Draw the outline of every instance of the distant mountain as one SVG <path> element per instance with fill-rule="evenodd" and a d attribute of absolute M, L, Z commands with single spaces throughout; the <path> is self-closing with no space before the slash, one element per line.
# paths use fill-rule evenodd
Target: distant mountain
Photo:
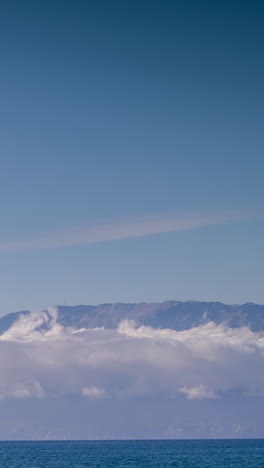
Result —
<path fill-rule="evenodd" d="M 228 305 L 218 302 L 207 302 L 189 301 L 185 302 L 175 301 L 167 301 L 162 303 L 142 303 L 128 304 L 124 303 L 102 304 L 94 306 L 90 305 L 66 306 L 58 306 L 58 321 L 61 325 L 74 327 L 77 329 L 103 327 L 112 329 L 117 327 L 120 322 L 125 319 L 134 320 L 140 325 L 148 325 L 157 328 L 168 328 L 176 330 L 180 330 L 189 329 L 213 321 L 217 324 L 224 322 L 231 328 L 235 328 L 243 326 L 247 326 L 254 331 L 259 331 L 264 330 L 264 305 L 260 305 L 252 303 L 248 303 L 240 305 Z M 29 310 L 20 312 L 12 313 L 0 318 L 0 334 L 9 329 L 16 320 L 22 315 L 30 314 Z"/>
<path fill-rule="evenodd" d="M 186 340 L 162 340 L 158 331 L 157 337 L 139 339 L 129 335 L 106 331 L 82 333 L 75 341 L 70 333 L 52 334 L 50 339 L 24 341 L 19 338 L 38 323 L 46 323 L 40 327 L 51 328 L 54 323 L 54 313 L 48 309 L 44 318 L 50 317 L 47 323 L 36 316 L 13 331 L 14 340 L 1 341 L 0 419 L 0 440 L 85 439 L 145 439 L 264 438 L 264 405 L 263 348 L 261 337 L 248 338 L 248 333 L 219 332 L 216 345 L 210 338 L 211 328 L 208 333 L 186 333 Z M 123 319 L 135 320 L 138 325 L 148 325 L 156 328 L 186 330 L 212 321 L 218 324 L 223 323 L 232 328 L 246 326 L 255 331 L 264 331 L 264 306 L 250 303 L 239 305 L 227 305 L 219 302 L 167 301 L 162 303 L 114 304 L 67 306 L 57 306 L 58 321 L 61 325 L 78 329 L 103 327 L 114 330 Z M 30 311 L 20 311 L 0 318 L 0 334 L 8 330 L 20 317 L 29 315 Z M 54 340 L 54 335 L 63 339 Z M 164 333 L 165 337 L 173 334 Z"/>

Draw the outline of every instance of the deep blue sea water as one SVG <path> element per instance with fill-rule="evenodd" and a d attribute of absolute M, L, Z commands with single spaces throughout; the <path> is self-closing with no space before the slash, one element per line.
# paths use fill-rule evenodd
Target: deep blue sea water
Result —
<path fill-rule="evenodd" d="M 169 440 L 167 441 L 100 441 L 34 442 L 0 442 L 0 468 L 47 468 L 51 467 L 64 468 L 82 468 L 86 467 L 97 468 L 143 468 L 147 467 L 160 468 L 172 467 L 183 468 L 227 468 L 231 467 L 244 468 L 264 468 L 264 440 L 215 440 L 177 441 Z"/>

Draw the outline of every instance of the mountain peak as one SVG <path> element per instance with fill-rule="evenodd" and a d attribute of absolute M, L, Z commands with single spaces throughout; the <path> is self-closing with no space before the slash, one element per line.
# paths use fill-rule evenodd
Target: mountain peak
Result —
<path fill-rule="evenodd" d="M 146 302 L 134 303 L 107 303 L 96 305 L 84 305 L 70 306 L 60 305 L 56 307 L 58 323 L 64 326 L 70 326 L 77 329 L 82 328 L 93 328 L 102 327 L 112 329 L 117 328 L 120 322 L 125 319 L 129 320 L 133 320 L 139 325 L 146 325 L 161 329 L 168 328 L 176 330 L 184 330 L 210 322 L 214 322 L 217 324 L 224 323 L 233 328 L 244 326 L 248 326 L 254 331 L 264 330 L 264 306 L 252 303 L 247 303 L 240 305 L 229 305 L 219 302 L 185 301 L 169 300 L 161 303 L 150 303 Z M 21 316 L 29 314 L 29 311 L 23 311 L 12 313 L 0 318 L 0 332 L 1 334 L 10 328 Z"/>

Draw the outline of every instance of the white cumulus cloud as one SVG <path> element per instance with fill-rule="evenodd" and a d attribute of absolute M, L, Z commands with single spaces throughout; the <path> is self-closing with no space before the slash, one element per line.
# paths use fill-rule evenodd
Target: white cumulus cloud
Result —
<path fill-rule="evenodd" d="M 187 387 L 185 386 L 179 389 L 180 392 L 184 394 L 187 398 L 188 399 L 208 399 L 216 398 L 218 397 L 216 393 L 209 389 L 205 386 L 205 385 L 201 384 L 193 387 Z"/>
<path fill-rule="evenodd" d="M 234 391 L 245 397 L 252 395 L 264 396 L 264 333 L 253 332 L 247 327 L 232 329 L 223 324 L 217 325 L 212 322 L 189 330 L 179 331 L 142 326 L 138 327 L 134 322 L 123 321 L 116 330 L 102 329 L 76 329 L 64 327 L 57 322 L 57 310 L 52 308 L 45 312 L 34 313 L 21 317 L 11 328 L 0 336 L 0 398 L 23 398 L 56 397 L 75 394 L 99 400 L 105 398 L 128 398 L 135 396 L 162 394 L 172 398 L 183 395 L 188 399 L 222 398 Z"/>
<path fill-rule="evenodd" d="M 99 388 L 93 385 L 89 385 L 91 386 L 84 387 L 81 392 L 83 396 L 94 399 L 103 399 L 107 397 L 107 394 L 104 389 Z"/>

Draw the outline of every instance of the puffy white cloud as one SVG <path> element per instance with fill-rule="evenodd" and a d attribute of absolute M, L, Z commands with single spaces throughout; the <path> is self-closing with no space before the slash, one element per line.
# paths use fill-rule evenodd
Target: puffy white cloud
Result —
<path fill-rule="evenodd" d="M 264 350 L 264 334 L 253 332 L 247 327 L 235 328 L 229 328 L 223 323 L 217 326 L 214 322 L 210 322 L 204 325 L 181 331 L 177 331 L 169 329 L 155 329 L 149 326 L 141 326 L 137 328 L 133 321 L 125 320 L 119 325 L 118 330 L 119 333 L 129 337 L 162 341 L 169 341 L 181 344 L 205 357 L 206 354 L 208 359 L 215 357 L 207 353 L 207 350 L 218 347 L 229 348 L 240 351 L 248 352 L 258 349 Z"/>
<path fill-rule="evenodd" d="M 218 398 L 217 394 L 211 390 L 206 387 L 205 385 L 201 384 L 193 387 L 187 387 L 185 386 L 179 389 L 179 391 L 186 395 L 187 399 L 207 399 Z"/>
<path fill-rule="evenodd" d="M 66 335 L 75 333 L 77 331 L 70 328 L 65 328 L 57 322 L 58 313 L 56 307 L 49 307 L 47 311 L 33 312 L 27 315 L 21 314 L 20 319 L 16 322 L 5 332 L 0 336 L 0 340 L 5 341 L 27 342 L 36 341 L 45 341 L 65 339 Z"/>
<path fill-rule="evenodd" d="M 99 388 L 93 385 L 89 385 L 91 386 L 84 387 L 82 390 L 82 395 L 92 399 L 102 399 L 107 398 L 108 395 L 107 394 L 104 389 Z"/>
<path fill-rule="evenodd" d="M 52 308 L 45 312 L 34 313 L 21 317 L 10 329 L 0 336 L 0 398 L 16 398 L 70 395 L 74 394 L 96 399 L 110 398 L 128 398 L 132 396 L 162 394 L 173 397 L 184 396 L 188 399 L 200 399 L 222 397 L 232 391 L 238 392 L 242 395 L 264 395 L 264 378 L 263 374 L 264 354 L 264 333 L 256 333 L 247 328 L 230 329 L 225 324 L 217 325 L 212 323 L 179 332 L 167 329 L 156 329 L 145 326 L 137 327 L 135 323 L 127 321 L 122 322 L 117 330 L 97 329 L 80 329 L 66 328 L 57 323 L 57 310 Z"/>
<path fill-rule="evenodd" d="M 13 385 L 8 382 L 3 383 L 1 386 L 0 400 L 7 398 L 13 398 L 17 399 L 34 397 L 37 398 L 41 398 L 45 396 L 45 392 L 38 381 L 32 381 L 27 383 L 15 382 Z"/>

